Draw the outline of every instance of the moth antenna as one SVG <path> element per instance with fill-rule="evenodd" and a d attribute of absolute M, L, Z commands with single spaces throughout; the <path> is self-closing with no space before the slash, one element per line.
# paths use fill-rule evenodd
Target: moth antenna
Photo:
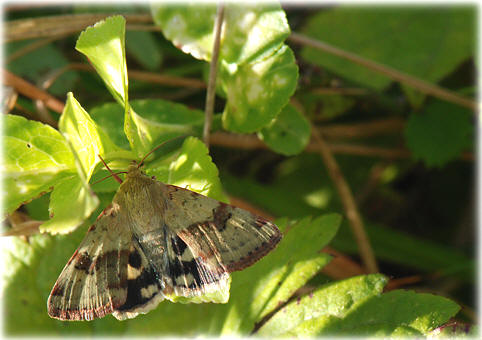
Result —
<path fill-rule="evenodd" d="M 118 183 L 122 184 L 123 181 L 122 180 L 118 175 L 111 170 L 103 159 L 99 154 L 98 156 L 106 168 L 111 174 L 111 175 Z"/>
<path fill-rule="evenodd" d="M 106 179 L 115 176 L 113 175 L 118 175 L 124 173 L 126 174 L 127 173 L 126 171 L 122 171 L 120 172 L 114 173 L 107 176 L 91 184 L 93 185 L 98 183 Z"/>
<path fill-rule="evenodd" d="M 188 136 L 189 135 L 180 135 L 182 136 L 178 136 L 165 141 L 160 144 L 146 154 L 139 163 L 138 166 L 138 168 L 142 165 L 146 158 L 155 151 L 167 143 L 180 138 L 184 138 Z"/>

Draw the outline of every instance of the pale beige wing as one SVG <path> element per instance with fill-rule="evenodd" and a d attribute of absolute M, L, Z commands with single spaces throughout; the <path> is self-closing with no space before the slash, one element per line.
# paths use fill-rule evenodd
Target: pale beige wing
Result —
<path fill-rule="evenodd" d="M 51 292 L 47 303 L 49 316 L 62 320 L 91 320 L 105 316 L 124 304 L 126 300 L 128 283 L 127 272 L 129 257 L 129 249 L 131 241 L 131 231 L 124 225 L 122 216 L 117 205 L 111 205 L 104 210 L 98 218 L 94 225 L 90 227 L 84 239 L 64 268 Z"/>
<path fill-rule="evenodd" d="M 166 225 L 178 235 L 189 247 L 195 257 L 199 257 L 209 268 L 215 268 L 220 265 L 228 272 L 240 270 L 251 265 L 272 250 L 280 240 L 282 236 L 277 227 L 272 223 L 247 211 L 218 201 L 180 187 L 167 185 L 168 199 L 164 215 Z"/>

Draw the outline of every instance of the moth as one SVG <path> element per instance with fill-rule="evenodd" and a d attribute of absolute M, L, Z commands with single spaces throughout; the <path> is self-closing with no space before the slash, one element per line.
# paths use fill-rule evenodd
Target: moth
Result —
<path fill-rule="evenodd" d="M 154 308 L 165 298 L 174 301 L 177 297 L 198 298 L 198 302 L 226 302 L 229 295 L 229 273 L 243 269 L 253 264 L 273 249 L 283 236 L 274 224 L 247 211 L 177 186 L 162 183 L 144 174 L 140 169 L 142 163 L 129 165 L 124 182 L 116 174 L 112 174 L 121 184 L 111 203 L 98 217 L 96 221 L 88 230 L 83 240 L 64 268 L 51 291 L 47 304 L 49 317 L 64 320 L 92 320 L 110 314 L 120 320 L 136 317 L 140 313 L 146 313 Z M 225 301 L 219 301 L 212 296 L 218 292 Z"/>

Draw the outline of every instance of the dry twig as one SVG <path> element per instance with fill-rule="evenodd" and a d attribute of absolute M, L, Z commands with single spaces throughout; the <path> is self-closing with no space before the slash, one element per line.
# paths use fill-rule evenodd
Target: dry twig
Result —
<path fill-rule="evenodd" d="M 16 91 L 25 96 L 32 99 L 36 100 L 40 100 L 49 108 L 55 112 L 61 114 L 65 105 L 56 98 L 48 93 L 40 89 L 34 85 L 28 82 L 12 73 L 6 70 L 3 70 L 3 80 L 5 85 L 13 87 Z"/>
<path fill-rule="evenodd" d="M 391 159 L 406 159 L 411 157 L 411 153 L 408 149 L 400 148 L 388 148 L 348 143 L 336 143 L 332 142 L 326 144 L 328 148 L 332 153 L 353 155 L 369 157 L 377 157 Z M 224 147 L 248 150 L 255 149 L 269 149 L 259 138 L 254 135 L 241 135 L 222 132 L 217 132 L 211 135 L 210 140 L 211 144 Z M 306 152 L 320 152 L 320 146 L 313 140 L 305 149 Z M 460 157 L 460 160 L 469 161 L 474 161 L 474 155 L 470 152 L 463 152 Z M 319 132 L 324 133 L 324 128 L 321 128 Z"/>
<path fill-rule="evenodd" d="M 8 21 L 5 24 L 5 34 L 4 38 L 6 42 L 14 41 L 37 38 L 47 38 L 60 35 L 67 35 L 76 33 L 97 22 L 113 14 L 114 13 L 106 13 L 104 14 L 86 14 L 62 15 L 46 17 L 30 18 Z M 152 23 L 152 16 L 148 14 L 125 14 L 126 22 L 127 25 L 146 24 Z"/>
<path fill-rule="evenodd" d="M 209 76 L 207 92 L 206 96 L 205 113 L 205 119 L 203 131 L 203 140 L 206 146 L 209 148 L 210 133 L 213 115 L 215 99 L 216 79 L 217 75 L 218 63 L 222 26 L 224 15 L 224 3 L 220 2 L 218 5 L 215 23 L 214 32 L 214 41 L 211 59 Z"/>

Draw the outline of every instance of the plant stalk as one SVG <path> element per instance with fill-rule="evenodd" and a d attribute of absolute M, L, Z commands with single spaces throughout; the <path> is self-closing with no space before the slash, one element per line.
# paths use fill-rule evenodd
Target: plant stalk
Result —
<path fill-rule="evenodd" d="M 220 40 L 224 15 L 224 3 L 220 2 L 218 5 L 215 23 L 214 32 L 214 41 L 211 60 L 208 84 L 206 97 L 205 112 L 205 119 L 203 133 L 203 140 L 206 146 L 209 148 L 210 131 L 211 129 L 215 100 L 216 79 L 217 75 L 219 51 L 220 47 Z"/>

